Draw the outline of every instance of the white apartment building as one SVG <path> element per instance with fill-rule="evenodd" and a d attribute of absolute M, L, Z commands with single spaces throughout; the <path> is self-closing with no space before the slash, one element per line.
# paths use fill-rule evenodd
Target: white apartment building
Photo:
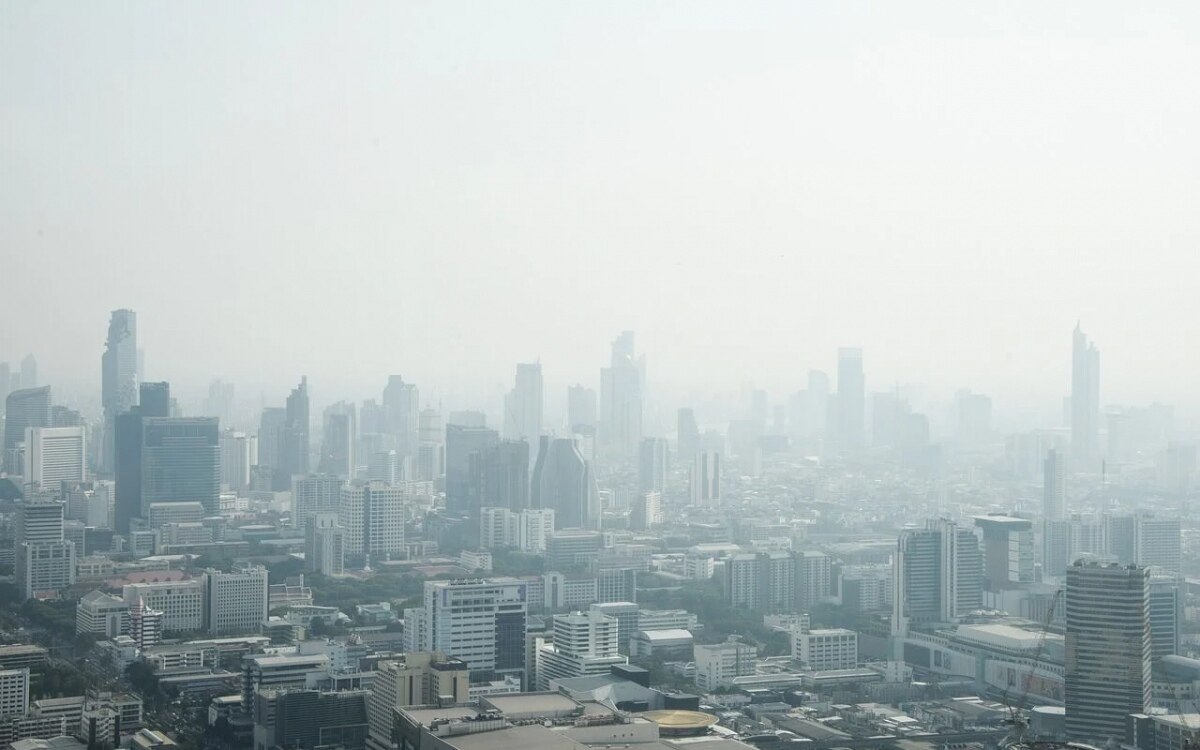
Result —
<path fill-rule="evenodd" d="M 404 536 L 406 494 L 401 487 L 393 486 L 380 482 L 373 481 L 348 485 L 342 488 L 341 502 L 338 508 L 339 524 L 345 530 L 344 541 L 344 552 L 346 557 L 379 561 L 403 558 L 405 553 Z"/>

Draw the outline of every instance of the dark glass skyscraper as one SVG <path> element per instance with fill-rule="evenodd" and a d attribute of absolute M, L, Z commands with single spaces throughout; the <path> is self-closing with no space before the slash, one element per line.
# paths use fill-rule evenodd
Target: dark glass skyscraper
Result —
<path fill-rule="evenodd" d="M 529 506 L 529 444 L 523 440 L 505 440 L 476 454 L 474 459 L 475 491 L 479 494 L 479 507 L 502 507 L 514 511 L 523 510 Z"/>
<path fill-rule="evenodd" d="M 468 514 L 472 508 L 478 508 L 479 504 L 472 472 L 473 454 L 482 453 L 495 447 L 500 440 L 497 431 L 482 427 L 469 427 L 453 424 L 449 424 L 446 430 L 446 476 L 445 480 L 448 510 L 454 513 Z"/>
<path fill-rule="evenodd" d="M 284 420 L 280 464 L 273 477 L 273 486 L 276 491 L 285 491 L 291 488 L 292 478 L 309 473 L 309 401 L 306 377 L 302 377 L 300 384 L 293 390 L 287 399 Z"/>
<path fill-rule="evenodd" d="M 142 383 L 139 388 L 139 403 L 129 410 L 116 416 L 113 428 L 115 493 L 114 521 L 117 533 L 128 534 L 131 520 L 142 515 L 142 482 L 143 418 L 165 418 L 170 416 L 170 386 L 167 382 Z"/>
<path fill-rule="evenodd" d="M 144 517 L 150 504 L 158 502 L 201 502 L 209 515 L 216 515 L 219 511 L 220 468 L 218 419 L 212 418 L 165 418 L 154 417 L 142 419 L 142 463 L 141 512 Z"/>
<path fill-rule="evenodd" d="M 600 524 L 600 506 L 597 485 L 590 465 L 584 458 L 575 439 L 543 437 L 531 484 L 531 508 L 552 508 L 555 512 L 555 528 L 598 528 Z"/>

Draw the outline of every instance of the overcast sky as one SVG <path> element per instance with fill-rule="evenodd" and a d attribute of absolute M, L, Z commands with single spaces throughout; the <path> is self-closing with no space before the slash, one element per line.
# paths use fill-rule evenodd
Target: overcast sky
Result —
<path fill-rule="evenodd" d="M 1200 181 L 1200 23 L 1195 4 L 1080 3 L 550 2 L 468 3 L 10 2 L 0 7 L 0 360 L 35 352 L 47 381 L 95 390 L 109 309 L 136 308 L 149 377 L 199 387 L 214 376 L 281 389 L 305 373 L 325 397 L 371 395 L 392 371 L 447 391 L 486 391 L 511 380 L 514 362 L 541 357 L 548 383 L 595 382 L 616 332 L 632 327 L 660 387 L 734 388 L 749 380 L 779 392 L 800 387 L 808 367 L 833 368 L 838 345 L 863 346 L 870 390 L 902 380 L 991 392 L 1008 401 L 1060 398 L 1069 385 L 1070 331 L 1079 318 L 1101 349 L 1103 402 L 1192 401 L 1200 370 L 1200 295 L 1197 283 Z"/>

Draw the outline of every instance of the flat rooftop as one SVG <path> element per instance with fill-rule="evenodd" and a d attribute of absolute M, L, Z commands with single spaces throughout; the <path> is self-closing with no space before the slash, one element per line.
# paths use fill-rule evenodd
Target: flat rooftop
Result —
<path fill-rule="evenodd" d="M 490 706 L 498 710 L 507 717 L 536 714 L 550 716 L 573 713 L 579 711 L 582 704 L 567 696 L 559 693 L 543 692 L 488 696 L 481 701 L 481 706 Z"/>

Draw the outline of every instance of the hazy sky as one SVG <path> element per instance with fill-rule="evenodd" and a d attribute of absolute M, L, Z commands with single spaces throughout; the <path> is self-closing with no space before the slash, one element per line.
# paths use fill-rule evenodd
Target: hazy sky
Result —
<path fill-rule="evenodd" d="M 47 381 L 99 389 L 99 364 L 109 309 L 136 308 L 150 376 L 198 387 L 214 376 L 283 389 L 305 372 L 326 397 L 379 391 L 389 371 L 447 390 L 489 390 L 511 380 L 514 362 L 541 357 L 549 383 L 595 382 L 616 332 L 633 327 L 658 385 L 734 388 L 750 379 L 777 392 L 800 387 L 808 367 L 832 369 L 838 345 L 863 346 L 870 390 L 900 380 L 987 391 L 1008 398 L 1058 398 L 1068 388 L 1070 331 L 1078 318 L 1102 349 L 1102 401 L 1190 400 L 1200 372 L 1200 299 L 1196 281 L 1200 186 L 1200 19 L 1195 2 L 1143 9 L 1138 3 L 566 2 L 451 3 L 9 2 L 0 15 L 0 360 L 35 352 Z"/>

